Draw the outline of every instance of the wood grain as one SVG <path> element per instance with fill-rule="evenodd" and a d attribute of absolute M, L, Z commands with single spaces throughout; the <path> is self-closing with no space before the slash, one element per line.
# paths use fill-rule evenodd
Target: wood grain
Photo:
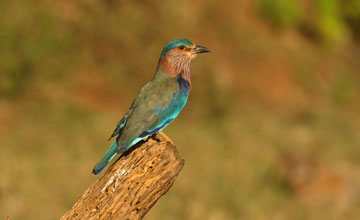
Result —
<path fill-rule="evenodd" d="M 184 161 L 179 156 L 175 146 L 161 136 L 150 137 L 146 142 L 141 143 L 134 147 L 135 149 L 123 155 L 112 165 L 109 168 L 102 177 L 97 180 L 94 184 L 88 187 L 71 209 L 61 218 L 61 220 L 80 219 L 102 220 L 107 219 L 142 219 L 144 216 L 159 199 L 163 195 L 167 192 L 174 182 L 178 174 L 184 165 Z"/>

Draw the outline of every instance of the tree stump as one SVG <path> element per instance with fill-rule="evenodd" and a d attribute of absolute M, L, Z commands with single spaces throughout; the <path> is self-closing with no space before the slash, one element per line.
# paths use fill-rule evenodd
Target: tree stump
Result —
<path fill-rule="evenodd" d="M 72 207 L 60 220 L 81 219 L 101 220 L 108 219 L 142 219 L 160 197 L 166 193 L 172 185 L 185 162 L 179 156 L 176 148 L 169 139 L 165 140 L 161 136 L 157 135 L 150 138 L 145 142 L 139 143 L 131 152 L 127 152 L 120 157 L 114 164 L 110 166 L 103 176 L 90 186 L 85 191 Z"/>

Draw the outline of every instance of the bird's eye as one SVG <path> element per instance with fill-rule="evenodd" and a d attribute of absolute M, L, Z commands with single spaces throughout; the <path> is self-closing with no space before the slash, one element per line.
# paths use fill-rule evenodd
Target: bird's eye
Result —
<path fill-rule="evenodd" d="M 184 50 L 186 48 L 182 45 L 181 44 L 178 48 L 181 50 Z"/>

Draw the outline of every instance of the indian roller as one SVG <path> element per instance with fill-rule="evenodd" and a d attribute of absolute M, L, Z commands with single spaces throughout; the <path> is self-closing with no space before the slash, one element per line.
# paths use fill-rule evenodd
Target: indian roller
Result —
<path fill-rule="evenodd" d="M 117 125 L 109 140 L 116 136 L 116 140 L 112 144 L 101 160 L 97 163 L 93 169 L 93 174 L 97 174 L 101 172 L 104 167 L 111 161 L 116 154 L 124 152 L 139 142 L 156 133 L 161 131 L 171 122 L 175 119 L 186 104 L 191 87 L 190 72 L 190 62 L 197 54 L 202 53 L 211 52 L 208 48 L 194 44 L 191 40 L 185 39 L 177 39 L 169 42 L 164 48 L 161 53 L 158 65 L 153 79 L 146 84 L 140 91 L 126 113 Z"/>

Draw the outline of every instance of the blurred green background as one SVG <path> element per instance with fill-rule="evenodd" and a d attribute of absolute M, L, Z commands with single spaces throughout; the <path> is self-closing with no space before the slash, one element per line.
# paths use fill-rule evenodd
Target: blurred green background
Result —
<path fill-rule="evenodd" d="M 204 219 L 217 220 L 252 219 L 360 219 L 360 0 L 254 0 L 163 1 L 69 0 L 57 1 L 39 0 L 25 1 L 0 1 L 0 218 L 23 219 L 59 219 L 72 205 L 87 187 L 100 177 L 90 174 L 93 166 L 109 146 L 107 139 L 141 87 L 153 77 L 162 47 L 170 40 L 186 37 L 201 45 L 211 48 L 213 52 L 197 58 L 192 64 L 192 90 L 188 104 L 179 116 L 165 131 L 172 138 L 186 164 L 170 191 L 158 202 L 144 219 Z"/>

